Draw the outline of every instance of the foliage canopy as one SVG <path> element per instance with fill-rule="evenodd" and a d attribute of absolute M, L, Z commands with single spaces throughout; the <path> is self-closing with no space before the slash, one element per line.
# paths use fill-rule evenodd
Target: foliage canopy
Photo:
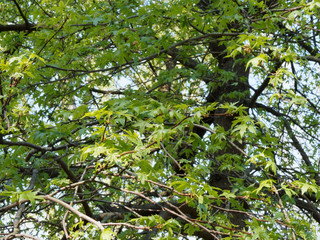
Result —
<path fill-rule="evenodd" d="M 320 220 L 319 100 L 320 83 L 319 72 L 319 35 L 320 1 L 250 0 L 215 1 L 207 0 L 157 0 L 153 1 L 125 0 L 110 1 L 54 0 L 13 0 L 0 2 L 0 164 L 0 236 L 6 239 L 20 238 L 45 239 L 264 239 L 315 239 Z"/>

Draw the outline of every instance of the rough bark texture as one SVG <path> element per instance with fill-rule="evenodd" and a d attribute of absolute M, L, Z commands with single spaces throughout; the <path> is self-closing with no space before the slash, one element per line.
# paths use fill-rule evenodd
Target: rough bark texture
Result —
<path fill-rule="evenodd" d="M 227 57 L 226 46 L 219 44 L 219 41 L 213 40 L 209 45 L 209 51 L 214 58 L 218 60 L 218 65 L 220 72 L 209 81 L 207 83 L 211 89 L 206 99 L 208 103 L 216 102 L 220 104 L 227 103 L 233 103 L 237 102 L 239 104 L 243 103 L 249 92 L 249 85 L 248 80 L 249 72 L 241 58 L 241 56 L 236 59 L 229 57 Z M 236 176 L 231 171 L 222 171 L 218 170 L 219 166 L 216 161 L 211 163 L 211 173 L 209 183 L 213 186 L 225 190 L 231 190 L 233 184 L 231 178 Z M 209 124 L 214 124 L 214 126 L 219 126 L 223 127 L 225 131 L 229 131 L 236 116 L 226 115 L 224 109 L 218 109 L 211 114 L 215 117 L 208 118 L 203 121 Z M 239 213 L 232 213 L 231 222 L 241 228 L 245 228 L 245 223 L 246 215 Z M 216 157 L 222 156 L 225 154 L 240 154 L 239 150 L 229 145 L 216 153 Z M 200 0 L 198 6 L 205 11 L 210 8 L 211 0 Z M 231 96 L 232 92 L 238 92 L 245 93 L 239 97 L 235 95 Z M 244 144 L 240 144 L 239 142 L 234 142 L 240 149 L 244 149 Z M 204 131 L 195 129 L 201 137 L 204 135 Z M 231 78 L 227 78 L 224 76 L 231 76 Z M 244 201 L 243 206 L 247 207 Z M 224 74 L 229 72 L 233 74 Z"/>

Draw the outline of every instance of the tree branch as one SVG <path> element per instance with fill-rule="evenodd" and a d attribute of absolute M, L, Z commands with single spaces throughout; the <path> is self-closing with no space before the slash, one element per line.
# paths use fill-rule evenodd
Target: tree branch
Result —
<path fill-rule="evenodd" d="M 60 200 L 50 196 L 46 195 L 45 195 L 40 196 L 47 200 L 57 203 L 62 206 L 69 210 L 81 218 L 91 223 L 96 226 L 102 231 L 105 229 L 101 223 L 86 215 L 77 210 L 68 204 Z"/>
<path fill-rule="evenodd" d="M 16 0 L 13 0 L 14 3 L 18 9 L 19 12 L 24 21 L 27 28 L 29 29 L 29 25 L 30 25 L 28 20 L 22 11 L 19 4 L 18 4 Z"/>
<path fill-rule="evenodd" d="M 264 90 L 269 84 L 272 74 L 273 73 L 268 73 L 267 77 L 266 78 L 260 86 L 255 92 L 251 99 L 250 103 L 249 104 L 250 107 L 253 107 L 257 99 L 262 93 Z M 282 63 L 283 62 L 277 62 L 275 68 L 273 72 L 275 72 L 281 67 Z"/>
<path fill-rule="evenodd" d="M 320 63 L 320 58 L 313 56 L 302 56 L 299 58 L 304 59 L 305 59 L 309 61 Z"/>
<path fill-rule="evenodd" d="M 15 216 L 13 223 L 13 233 L 14 235 L 19 234 L 20 230 L 19 226 L 20 224 L 21 218 L 26 206 L 26 203 L 22 203 L 24 204 L 20 204 L 19 208 Z M 26 191 L 34 189 L 34 188 L 38 174 L 38 170 L 37 169 L 33 169 L 32 175 L 29 186 L 26 190 Z"/>
<path fill-rule="evenodd" d="M 35 240 L 42 240 L 38 238 L 28 234 L 10 234 L 3 238 L 4 240 L 14 238 L 12 237 L 19 238 L 23 238 L 23 239 L 27 238 Z"/>
<path fill-rule="evenodd" d="M 119 90 L 102 90 L 93 88 L 91 89 L 90 90 L 90 91 L 103 94 L 124 94 L 124 92 Z"/>
<path fill-rule="evenodd" d="M 58 162 L 64 171 L 68 176 L 68 177 L 73 183 L 77 183 L 78 181 L 77 177 L 71 172 L 68 166 L 62 159 L 65 155 L 64 156 L 60 156 L 53 159 Z M 87 202 L 85 200 L 82 204 L 87 215 L 91 217 L 93 216 L 92 212 Z M 82 189 L 80 188 L 78 189 L 79 193 L 79 198 L 82 199 L 84 198 Z"/>
<path fill-rule="evenodd" d="M 291 129 L 290 123 L 286 120 L 284 120 L 284 124 L 288 132 L 289 137 L 290 137 L 293 142 L 294 147 L 298 150 L 303 159 L 307 166 L 312 167 L 312 165 L 311 161 L 310 161 L 308 156 L 302 147 L 295 135 L 292 128 Z"/>
<path fill-rule="evenodd" d="M 30 23 L 29 25 L 24 24 L 8 25 L 0 25 L 0 33 L 2 32 L 11 31 L 15 31 L 19 32 L 22 31 L 26 31 L 31 32 L 37 30 L 37 25 L 35 24 Z"/>

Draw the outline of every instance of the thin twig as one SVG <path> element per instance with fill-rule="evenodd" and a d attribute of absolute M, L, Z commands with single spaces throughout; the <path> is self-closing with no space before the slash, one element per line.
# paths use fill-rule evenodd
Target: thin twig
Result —
<path fill-rule="evenodd" d="M 101 225 L 106 226 L 123 226 L 135 229 L 150 230 L 151 230 L 150 227 L 136 226 L 131 224 L 125 223 L 104 223 Z"/>
<path fill-rule="evenodd" d="M 287 222 L 290 224 L 290 222 L 291 222 L 289 217 L 285 209 L 281 198 L 276 187 L 274 185 L 272 189 L 275 192 L 278 198 L 280 207 L 285 217 Z M 291 226 L 291 228 L 293 240 L 296 240 L 296 238 L 293 226 Z"/>
<path fill-rule="evenodd" d="M 44 45 L 39 51 L 37 54 L 37 55 L 41 55 L 40 54 L 50 41 L 60 32 L 69 18 L 70 17 L 66 17 L 66 18 L 58 30 L 46 41 Z"/>
<path fill-rule="evenodd" d="M 167 151 L 165 147 L 162 143 L 161 141 L 160 144 L 160 145 L 165 152 L 174 162 L 179 168 L 180 171 L 182 168 L 178 161 Z"/>
<path fill-rule="evenodd" d="M 29 24 L 30 26 L 29 22 L 24 14 L 21 9 L 19 4 L 18 4 L 16 0 L 13 0 L 14 3 L 18 9 L 19 12 L 25 23 L 27 28 L 29 28 Z"/>

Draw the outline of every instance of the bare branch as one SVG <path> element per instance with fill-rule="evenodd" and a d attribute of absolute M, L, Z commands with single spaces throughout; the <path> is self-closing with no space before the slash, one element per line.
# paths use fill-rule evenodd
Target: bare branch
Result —
<path fill-rule="evenodd" d="M 161 147 L 162 147 L 165 152 L 174 162 L 178 167 L 180 171 L 182 168 L 178 161 L 174 158 L 173 157 L 167 150 L 164 145 L 160 142 Z"/>
<path fill-rule="evenodd" d="M 62 24 L 61 25 L 59 29 L 47 40 L 46 41 L 43 47 L 39 50 L 37 54 L 40 55 L 40 54 L 50 41 L 61 31 L 68 19 L 68 17 L 66 17 L 66 18 Z"/>
<path fill-rule="evenodd" d="M 98 222 L 92 218 L 82 213 L 74 208 L 68 204 L 60 200 L 50 196 L 46 195 L 41 195 L 44 199 L 57 203 L 62 206 L 69 210 L 75 214 L 79 217 L 91 223 L 96 226 L 102 231 L 104 230 L 104 229 L 103 225 L 99 222 Z"/>
<path fill-rule="evenodd" d="M 320 63 L 320 58 L 313 56 L 301 56 L 302 59 L 306 59 L 306 60 L 315 62 Z"/>
<path fill-rule="evenodd" d="M 30 25 L 28 20 L 25 15 L 22 11 L 20 6 L 16 0 L 13 0 L 14 3 L 18 9 L 19 12 L 24 21 L 27 28 L 29 28 L 29 24 Z"/>
<path fill-rule="evenodd" d="M 260 86 L 255 92 L 251 99 L 250 104 L 249 102 L 249 106 L 253 107 L 257 99 L 268 85 L 269 85 L 270 80 L 273 73 L 268 73 L 267 77 L 266 78 Z M 277 62 L 277 63 L 273 72 L 274 72 L 278 71 L 276 70 L 281 67 L 282 62 Z"/>
<path fill-rule="evenodd" d="M 3 238 L 4 240 L 8 239 L 17 238 L 27 238 L 35 240 L 42 240 L 38 238 L 28 234 L 10 234 Z"/>
<path fill-rule="evenodd" d="M 26 31 L 31 32 L 36 30 L 37 29 L 37 25 L 35 24 L 30 23 L 28 26 L 25 24 L 8 25 L 0 25 L 0 33 L 2 32 L 11 31 L 15 31 L 19 32 L 22 31 Z"/>
<path fill-rule="evenodd" d="M 22 203 L 24 204 L 20 204 L 19 208 L 15 216 L 13 223 L 14 229 L 13 228 L 13 233 L 14 235 L 19 234 L 20 230 L 19 226 L 20 224 L 22 215 L 26 207 L 26 203 Z M 26 190 L 32 190 L 34 188 L 38 174 L 38 170 L 37 169 L 33 169 L 31 180 L 29 186 Z"/>
<path fill-rule="evenodd" d="M 92 88 L 93 89 L 89 89 L 93 92 L 104 94 L 124 94 L 124 92 L 120 90 L 103 90 Z"/>

